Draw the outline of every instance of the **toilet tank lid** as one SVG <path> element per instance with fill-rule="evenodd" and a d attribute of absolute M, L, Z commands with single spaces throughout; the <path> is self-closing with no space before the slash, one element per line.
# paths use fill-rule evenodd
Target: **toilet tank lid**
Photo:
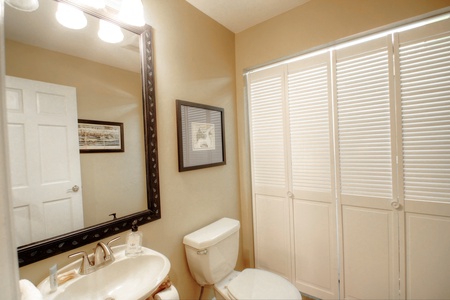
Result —
<path fill-rule="evenodd" d="M 239 221 L 233 219 L 227 218 L 223 218 L 202 228 L 185 236 L 182 242 L 186 245 L 200 250 L 205 249 L 211 246 L 228 237 L 239 230 L 240 226 Z"/>

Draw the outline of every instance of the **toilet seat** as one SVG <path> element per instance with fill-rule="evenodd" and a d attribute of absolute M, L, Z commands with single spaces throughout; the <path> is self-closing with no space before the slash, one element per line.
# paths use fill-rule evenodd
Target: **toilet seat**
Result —
<path fill-rule="evenodd" d="M 302 300 L 301 296 L 298 290 L 288 281 L 282 277 L 273 273 L 267 271 L 256 269 L 245 269 L 228 284 L 227 288 L 229 296 L 233 299 L 284 299 L 282 300 L 293 299 Z"/>

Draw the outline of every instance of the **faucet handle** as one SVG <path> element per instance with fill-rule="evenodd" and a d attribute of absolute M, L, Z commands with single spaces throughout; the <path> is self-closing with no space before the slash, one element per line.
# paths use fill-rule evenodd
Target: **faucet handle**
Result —
<path fill-rule="evenodd" d="M 81 251 L 79 252 L 73 253 L 69 255 L 68 254 L 68 258 L 70 258 L 78 256 L 83 256 L 82 264 L 84 262 L 87 262 L 87 264 L 92 265 L 92 263 L 89 258 L 86 252 L 85 251 Z"/>
<path fill-rule="evenodd" d="M 83 256 L 81 262 L 81 264 L 79 270 L 79 274 L 83 275 L 91 273 L 94 269 L 93 268 L 94 265 L 89 258 L 89 257 L 85 251 L 81 251 L 69 255 L 68 257 L 70 258 L 78 256 Z"/>
<path fill-rule="evenodd" d="M 114 238 L 107 242 L 107 246 L 110 247 L 110 244 L 120 239 L 122 237 L 119 236 L 115 238 Z"/>

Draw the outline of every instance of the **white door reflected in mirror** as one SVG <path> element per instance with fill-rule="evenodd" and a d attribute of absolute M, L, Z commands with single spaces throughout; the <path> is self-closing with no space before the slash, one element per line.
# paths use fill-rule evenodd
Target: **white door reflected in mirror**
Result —
<path fill-rule="evenodd" d="M 6 81 L 7 109 L 10 161 L 10 170 L 13 200 L 13 212 L 16 229 L 17 245 L 23 245 L 79 229 L 84 227 L 82 195 L 80 190 L 81 182 L 80 157 L 78 149 L 77 112 L 76 88 L 15 77 L 7 76 Z"/>

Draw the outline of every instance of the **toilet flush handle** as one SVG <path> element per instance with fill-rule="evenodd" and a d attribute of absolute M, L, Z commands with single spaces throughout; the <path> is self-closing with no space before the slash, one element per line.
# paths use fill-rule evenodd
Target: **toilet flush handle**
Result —
<path fill-rule="evenodd" d="M 204 250 L 198 250 L 197 253 L 199 255 L 205 255 L 209 252 L 208 251 L 207 249 L 202 249 Z"/>

